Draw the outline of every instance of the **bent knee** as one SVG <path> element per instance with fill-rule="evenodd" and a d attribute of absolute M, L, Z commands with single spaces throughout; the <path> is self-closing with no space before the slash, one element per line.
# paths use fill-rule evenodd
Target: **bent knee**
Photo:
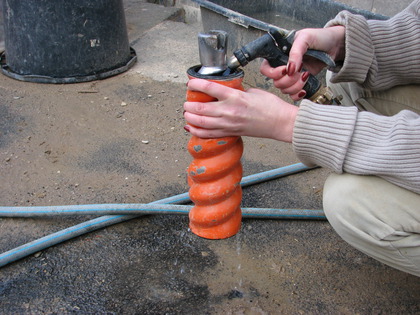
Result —
<path fill-rule="evenodd" d="M 323 201 L 324 211 L 328 220 L 337 232 L 345 230 L 348 232 L 356 230 L 369 230 L 369 226 L 375 222 L 376 212 L 383 196 L 377 191 L 378 185 L 377 180 L 381 180 L 374 176 L 362 176 L 343 173 L 345 174 L 332 174 L 328 177 L 324 187 Z"/>
<path fill-rule="evenodd" d="M 323 195 L 323 204 L 324 210 L 328 219 L 336 217 L 346 217 L 357 208 L 358 200 L 360 193 L 360 184 L 356 176 L 347 174 L 336 174 L 332 173 L 327 179 L 324 186 Z"/>
<path fill-rule="evenodd" d="M 393 229 L 392 224 L 399 219 L 395 217 L 396 209 L 390 205 L 395 204 L 389 200 L 395 199 L 394 192 L 395 186 L 376 176 L 369 176 L 346 174 L 332 174 L 328 177 L 324 187 L 323 205 L 326 216 L 330 223 L 339 234 L 355 233 L 360 233 L 367 234 L 377 239 L 381 239 L 383 237 Z"/>

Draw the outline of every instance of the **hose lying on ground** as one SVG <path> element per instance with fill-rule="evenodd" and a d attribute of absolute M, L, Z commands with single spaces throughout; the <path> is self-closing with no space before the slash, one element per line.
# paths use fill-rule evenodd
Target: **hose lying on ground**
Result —
<path fill-rule="evenodd" d="M 76 237 L 111 225 L 130 220 L 144 214 L 161 213 L 170 214 L 188 214 L 189 206 L 178 206 L 179 208 L 172 206 L 166 208 L 161 204 L 179 204 L 186 203 L 190 201 L 188 193 L 184 193 L 146 204 L 124 204 L 114 205 L 110 204 L 100 205 L 96 205 L 44 207 L 0 207 L 0 217 L 2 210 L 4 215 L 17 217 L 19 213 L 27 212 L 29 217 L 34 215 L 37 211 L 47 213 L 48 211 L 62 214 L 76 211 L 80 215 L 82 210 L 87 215 L 91 211 L 112 211 L 116 213 L 124 211 L 131 214 L 105 215 L 65 229 L 25 244 L 1 254 L 0 255 L 0 267 L 52 246 Z M 243 211 L 244 218 L 292 219 L 305 219 L 326 220 L 323 210 L 273 209 L 244 208 Z M 312 169 L 300 163 L 292 165 L 271 170 L 244 177 L 241 182 L 241 186 L 244 187 Z M 151 206 L 148 210 L 145 206 Z"/>
<path fill-rule="evenodd" d="M 193 206 L 182 205 L 162 204 L 98 204 L 94 205 L 80 205 L 36 207 L 0 207 L 0 217 L 38 217 L 70 215 L 139 215 L 162 214 L 173 214 L 188 215 Z M 251 208 L 241 208 L 243 218 L 266 219 L 316 219 L 324 220 L 325 216 L 322 210 L 296 209 Z"/>

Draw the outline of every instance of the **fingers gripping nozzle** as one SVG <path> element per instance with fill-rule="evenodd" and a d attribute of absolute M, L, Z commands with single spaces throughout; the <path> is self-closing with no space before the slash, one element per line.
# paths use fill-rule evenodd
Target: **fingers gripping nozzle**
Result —
<path fill-rule="evenodd" d="M 233 70 L 241 66 L 245 66 L 250 62 L 258 58 L 263 58 L 267 60 L 272 67 L 279 67 L 288 63 L 289 56 L 288 56 L 294 40 L 295 31 L 278 30 L 272 27 L 267 33 L 251 42 L 236 50 L 231 58 L 230 57 L 227 63 L 228 67 Z M 322 86 L 318 79 L 314 76 L 310 75 L 307 82 L 303 88 L 306 93 L 305 98 L 309 99 L 315 102 L 320 102 L 325 100 L 325 105 L 328 101 L 331 105 L 331 97 L 320 97 L 320 91 L 327 91 Z M 324 52 L 313 50 L 308 50 L 306 55 L 316 58 L 323 62 L 329 67 L 333 67 L 335 64 L 329 55 Z"/>

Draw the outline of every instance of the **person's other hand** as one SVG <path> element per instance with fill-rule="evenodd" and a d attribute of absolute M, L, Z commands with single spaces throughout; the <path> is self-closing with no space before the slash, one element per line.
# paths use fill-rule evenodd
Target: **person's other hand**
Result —
<path fill-rule="evenodd" d="M 324 63 L 314 58 L 304 55 L 308 49 L 313 49 L 323 51 L 330 55 L 335 62 L 344 60 L 345 52 L 345 30 L 344 26 L 335 26 L 331 27 L 318 29 L 304 29 L 297 32 L 289 55 L 289 60 L 287 66 L 281 66 L 273 69 L 265 59 L 261 66 L 261 73 L 269 78 L 273 79 L 274 86 L 280 89 L 283 94 L 288 94 L 295 101 L 299 100 L 305 96 L 305 92 L 303 88 L 310 74 L 316 75 L 325 67 Z"/>

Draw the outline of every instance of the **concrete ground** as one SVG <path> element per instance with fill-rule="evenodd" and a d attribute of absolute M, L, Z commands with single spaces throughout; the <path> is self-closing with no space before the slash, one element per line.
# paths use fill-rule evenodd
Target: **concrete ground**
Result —
<path fill-rule="evenodd" d="M 418 278 L 390 268 L 360 253 L 341 240 L 326 221 L 243 220 L 242 230 L 236 235 L 226 240 L 211 241 L 197 237 L 188 230 L 188 218 L 182 216 L 154 215 L 141 217 L 87 234 L 16 261 L 0 269 L 0 308 L 2 314 L 57 314 L 76 313 L 137 314 L 420 314 L 420 284 Z M 165 7 L 143 1 L 124 0 L 130 44 L 137 51 L 138 61 L 128 72 L 100 81 L 63 85 L 54 85 L 20 82 L 0 74 L 0 206 L 29 206 L 112 203 L 147 203 L 188 191 L 184 172 L 191 159 L 185 148 L 190 136 L 183 129 L 182 105 L 185 99 L 186 68 L 199 63 L 196 38 L 202 27 L 195 7 L 188 1 L 180 1 L 177 7 Z M 321 209 L 322 187 L 328 171 L 316 169 L 245 188 L 243 202 L 244 207 L 295 208 Z M 63 218 L 0 219 L 0 252 L 4 252 L 30 241 L 85 221 L 93 217 L 74 216 Z M 245 175 L 297 163 L 290 146 L 268 140 L 244 138 L 245 146 L 243 161 Z M 404 1 L 375 1 L 345 3 L 390 16 L 399 10 Z"/>

